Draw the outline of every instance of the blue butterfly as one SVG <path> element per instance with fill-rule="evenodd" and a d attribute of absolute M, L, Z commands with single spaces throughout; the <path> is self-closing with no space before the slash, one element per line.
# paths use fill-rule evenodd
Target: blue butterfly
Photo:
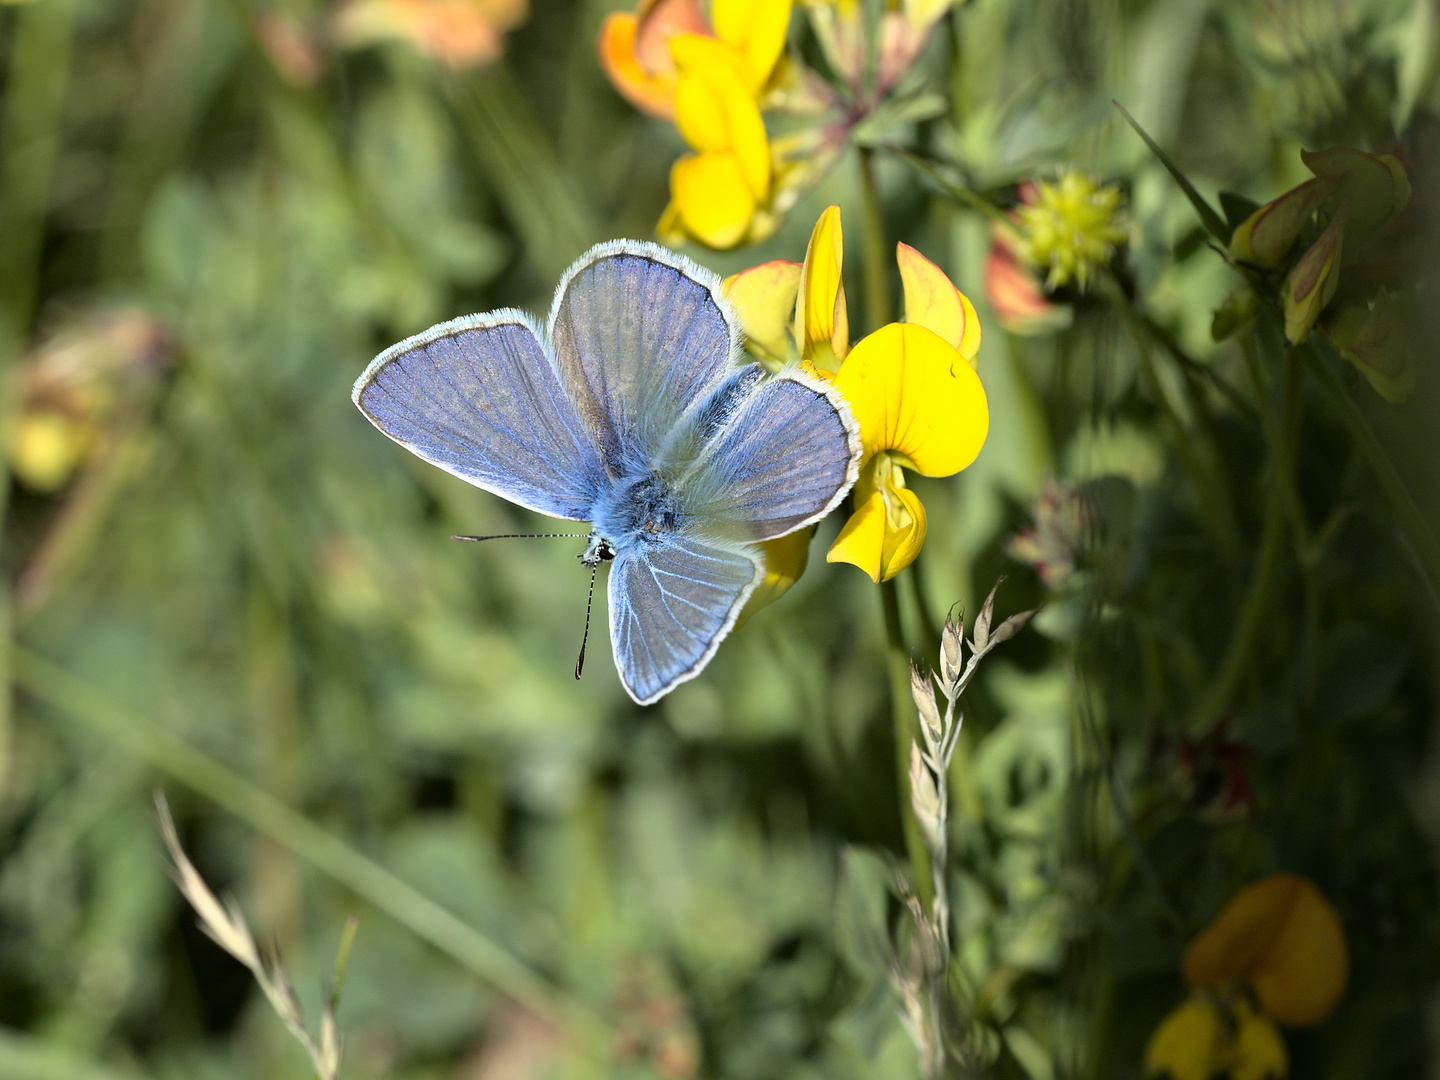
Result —
<path fill-rule="evenodd" d="M 831 386 L 794 366 L 774 376 L 744 358 L 738 320 L 716 276 L 677 254 L 646 242 L 613 241 L 588 250 L 562 277 L 544 331 L 525 313 L 508 308 L 445 322 L 391 347 L 374 360 L 354 384 L 353 401 L 378 430 L 423 459 L 487 491 L 544 515 L 592 523 L 583 564 L 614 560 L 608 580 L 611 643 L 622 683 L 635 702 L 649 705 L 704 669 L 766 571 L 761 543 L 818 521 L 839 503 L 857 478 L 861 455 L 860 431 L 843 398 Z"/>

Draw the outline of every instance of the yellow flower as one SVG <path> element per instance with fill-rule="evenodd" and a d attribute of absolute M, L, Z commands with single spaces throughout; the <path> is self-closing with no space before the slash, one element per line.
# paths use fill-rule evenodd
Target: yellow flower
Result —
<path fill-rule="evenodd" d="M 877 582 L 887 580 L 914 561 L 926 536 L 924 506 L 906 484 L 904 468 L 929 476 L 948 476 L 968 466 L 977 456 L 988 431 L 988 405 L 974 366 L 980 343 L 980 324 L 973 305 L 935 265 L 904 243 L 896 247 L 904 292 L 906 321 L 885 326 L 850 347 L 848 336 L 848 313 L 842 279 L 843 237 L 839 208 L 831 206 L 816 221 L 803 266 L 771 262 L 744 272 L 727 281 L 727 293 L 737 300 L 753 346 L 763 357 L 779 360 L 796 357 L 836 384 L 849 402 L 861 430 L 864 458 L 854 493 L 856 510 L 827 554 L 827 561 L 857 564 Z"/>
<path fill-rule="evenodd" d="M 848 312 L 842 280 L 843 236 L 839 207 L 823 211 L 813 230 L 803 266 L 781 260 L 751 268 L 726 280 L 725 291 L 737 308 L 751 351 L 774 365 L 799 360 L 842 390 L 860 427 L 864 456 L 854 495 L 856 509 L 828 553 L 827 561 L 857 564 L 877 582 L 887 580 L 914 561 L 926 536 L 924 506 L 906 484 L 904 468 L 929 476 L 948 476 L 968 466 L 976 458 L 988 432 L 988 404 L 974 367 L 982 333 L 974 307 L 940 269 L 905 243 L 896 248 L 905 301 L 905 322 L 886 325 L 851 347 L 848 336 Z"/>
<path fill-rule="evenodd" d="M 1116 245 L 1124 241 L 1126 235 L 1118 216 L 1120 193 L 1117 187 L 1098 184 L 1094 179 L 1075 171 L 1067 171 L 1053 184 L 1042 180 L 1035 184 L 1035 203 L 1018 208 L 1025 255 L 1036 265 L 1048 269 L 1047 287 L 1053 289 L 1074 281 L 1081 290 L 1085 289 L 1093 272 L 1109 260 Z"/>
<path fill-rule="evenodd" d="M 790 0 L 717 0 L 711 13 L 717 36 L 692 33 L 677 34 L 668 41 L 677 73 L 674 91 L 675 122 L 682 136 L 695 152 L 679 159 L 671 168 L 671 201 L 661 219 L 658 232 L 671 243 L 689 236 L 713 248 L 726 248 L 767 237 L 778 226 L 771 147 L 758 102 L 783 50 L 790 12 Z"/>
<path fill-rule="evenodd" d="M 1195 992 L 1158 1026 L 1146 1050 L 1145 1067 L 1147 1074 L 1167 1074 L 1176 1080 L 1204 1080 L 1221 1071 L 1233 1080 L 1265 1080 L 1286 1075 L 1288 1064 L 1284 1043 L 1276 1025 L 1299 1027 L 1319 1023 L 1335 1009 L 1348 981 L 1348 947 L 1337 913 L 1313 883 L 1295 874 L 1271 875 L 1241 890 L 1188 946 L 1182 959 L 1182 973 Z"/>
<path fill-rule="evenodd" d="M 62 488 L 81 467 L 107 449 L 115 429 L 150 389 L 159 370 L 169 361 L 171 345 L 156 319 L 138 308 L 86 313 L 19 362 L 18 409 L 6 431 L 5 452 L 15 476 L 32 491 L 49 492 Z"/>

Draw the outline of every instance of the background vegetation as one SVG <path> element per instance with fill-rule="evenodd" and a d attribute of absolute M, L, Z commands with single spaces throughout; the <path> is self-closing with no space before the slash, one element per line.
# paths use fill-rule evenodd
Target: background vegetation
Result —
<path fill-rule="evenodd" d="M 630 704 L 602 652 L 571 680 L 587 582 L 570 541 L 451 545 L 449 534 L 525 531 L 541 521 L 416 461 L 374 432 L 348 401 L 351 382 L 379 349 L 442 318 L 507 305 L 544 311 L 559 273 L 593 241 L 654 235 L 681 138 L 616 95 L 595 58 L 604 0 L 474 1 L 494 55 L 465 66 L 402 42 L 367 43 L 314 0 L 29 0 L 0 7 L 0 351 L 8 387 L 0 765 L 0 1076 L 99 1080 L 305 1077 L 309 1066 L 245 971 L 203 936 L 167 874 L 151 793 L 165 790 L 194 863 L 283 957 L 312 1019 L 349 914 L 360 916 L 338 1012 L 350 1077 L 901 1077 L 918 1070 L 892 976 L 910 924 L 891 886 L 905 856 L 878 590 L 858 571 L 822 561 L 837 522 L 822 523 L 808 574 L 726 643 L 705 674 L 648 710 Z M 1428 1076 L 1440 966 L 1435 729 L 1437 450 L 1437 19 L 1431 0 L 970 0 L 945 14 L 905 87 L 924 104 L 872 132 L 885 230 L 938 262 L 979 308 L 992 430 L 978 462 L 958 478 L 915 482 L 930 514 L 922 582 L 900 588 L 909 640 L 934 664 L 932 612 L 977 605 L 1000 573 L 999 614 L 1047 605 L 976 677 L 951 776 L 952 989 L 979 1065 L 1002 1077 L 1138 1077 L 1150 1032 L 1182 997 L 1181 950 L 1240 886 L 1272 870 L 1305 874 L 1338 910 L 1352 955 L 1348 992 L 1325 1023 L 1286 1035 L 1294 1077 Z M 1297 151 L 1337 144 L 1401 157 L 1415 196 L 1361 268 L 1398 289 L 1416 385 L 1407 403 L 1390 404 L 1330 349 L 1288 354 L 1263 287 L 1255 328 L 1216 342 L 1213 315 L 1244 282 L 1170 174 L 1110 104 L 1121 101 L 1213 204 L 1246 211 L 1309 178 Z M 983 287 L 995 207 L 1070 166 L 1120 186 L 1127 243 L 1093 289 L 1050 295 L 1066 324 L 1039 334 L 1008 334 Z M 800 259 L 820 209 L 841 204 L 859 268 L 864 193 L 850 146 L 759 245 L 687 253 L 723 274 L 774 258 Z M 797 13 L 790 46 L 813 60 L 816 42 Z"/>

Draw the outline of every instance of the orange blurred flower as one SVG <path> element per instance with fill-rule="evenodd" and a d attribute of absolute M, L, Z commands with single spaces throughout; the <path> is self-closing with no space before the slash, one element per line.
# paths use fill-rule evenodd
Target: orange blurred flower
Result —
<path fill-rule="evenodd" d="M 492 62 L 504 52 L 504 34 L 519 25 L 528 15 L 528 0 L 343 0 L 332 15 L 332 36 L 341 47 L 359 48 L 387 41 L 402 41 L 447 67 L 458 70 Z"/>
<path fill-rule="evenodd" d="M 1024 239 L 1019 230 L 1018 213 L 1010 215 L 1012 224 L 997 222 L 992 226 L 991 246 L 983 267 L 983 286 L 987 301 L 1008 331 L 1023 335 L 1043 334 L 1067 326 L 1071 315 L 1069 307 L 1052 302 L 1045 290 L 1045 285 L 1038 271 L 1023 255 Z M 1020 208 L 1035 206 L 1038 190 L 1031 180 L 1019 184 L 1018 195 Z"/>

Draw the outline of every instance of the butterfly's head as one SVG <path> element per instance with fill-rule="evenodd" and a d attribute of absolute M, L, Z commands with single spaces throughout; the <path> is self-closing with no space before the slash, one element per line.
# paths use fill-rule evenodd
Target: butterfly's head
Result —
<path fill-rule="evenodd" d="M 579 557 L 583 565 L 592 569 L 598 566 L 600 562 L 614 560 L 616 553 L 615 548 L 609 540 L 601 536 L 598 531 L 593 531 L 589 534 L 587 548 Z"/>

